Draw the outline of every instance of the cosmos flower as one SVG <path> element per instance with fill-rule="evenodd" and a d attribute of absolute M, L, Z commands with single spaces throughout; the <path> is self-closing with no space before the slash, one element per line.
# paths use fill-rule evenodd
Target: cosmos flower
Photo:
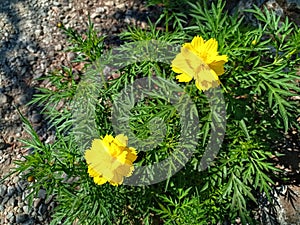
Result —
<path fill-rule="evenodd" d="M 175 73 L 180 73 L 175 77 L 180 82 L 190 82 L 194 77 L 197 88 L 204 91 L 210 88 L 219 86 L 220 84 L 219 76 L 224 74 L 224 65 L 228 60 L 227 55 L 219 55 L 217 50 L 218 46 L 218 42 L 213 38 L 206 41 L 200 36 L 193 37 L 192 43 L 185 43 L 181 48 L 181 52 L 177 54 L 171 65 L 172 69 Z"/>
<path fill-rule="evenodd" d="M 93 177 L 95 184 L 101 185 L 107 182 L 115 186 L 122 184 L 124 177 L 127 177 L 131 175 L 134 169 L 133 164 L 137 157 L 137 154 L 134 148 L 127 147 L 128 139 L 125 135 L 121 134 L 115 137 L 115 138 L 111 135 L 107 135 L 102 139 L 93 139 L 92 145 L 90 149 L 86 150 L 85 154 L 85 158 L 88 165 L 88 172 L 91 177 Z"/>

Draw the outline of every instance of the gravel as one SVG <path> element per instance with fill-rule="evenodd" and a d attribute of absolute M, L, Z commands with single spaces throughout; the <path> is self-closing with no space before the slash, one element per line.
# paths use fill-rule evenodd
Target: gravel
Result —
<path fill-rule="evenodd" d="M 37 87 L 45 87 L 47 83 L 38 81 L 37 79 L 62 65 L 66 65 L 75 58 L 77 54 L 63 51 L 67 45 L 65 37 L 56 26 L 58 22 L 63 22 L 66 27 L 71 27 L 82 33 L 87 27 L 88 15 L 90 15 L 97 31 L 101 34 L 109 37 L 108 45 L 121 43 L 117 36 L 122 31 L 129 25 L 137 25 L 143 28 L 147 27 L 147 18 L 150 14 L 143 1 L 129 0 L 79 0 L 73 1 L 55 0 L 1 0 L 0 9 L 0 112 L 1 119 L 0 126 L 0 179 L 5 177 L 14 165 L 13 160 L 21 159 L 33 149 L 23 149 L 19 140 L 26 137 L 19 115 L 18 110 L 33 124 L 42 141 L 49 142 L 54 139 L 54 132 L 48 129 L 48 125 L 38 109 L 28 105 Z M 29 194 L 26 188 L 29 184 L 17 175 L 13 175 L 0 184 L 0 224 L 45 225 L 51 221 L 51 213 L 55 205 L 52 198 L 47 198 L 46 191 L 41 189 L 31 206 L 25 198 Z M 152 11 L 152 15 L 158 15 L 156 11 Z"/>

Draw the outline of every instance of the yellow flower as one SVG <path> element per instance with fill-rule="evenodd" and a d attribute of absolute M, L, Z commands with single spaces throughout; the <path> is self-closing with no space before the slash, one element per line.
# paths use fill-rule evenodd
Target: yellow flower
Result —
<path fill-rule="evenodd" d="M 57 25 L 58 28 L 62 28 L 62 26 L 63 26 L 61 22 L 58 22 Z"/>
<path fill-rule="evenodd" d="M 94 183 L 101 185 L 107 182 L 115 186 L 122 184 L 124 177 L 127 177 L 131 175 L 134 169 L 133 164 L 137 157 L 137 154 L 134 148 L 127 147 L 128 139 L 125 135 L 121 134 L 115 137 L 115 138 L 111 135 L 107 135 L 102 139 L 95 139 L 93 140 L 91 149 L 86 150 L 85 154 L 85 158 L 88 165 L 88 172 L 90 176 L 94 178 Z"/>
<path fill-rule="evenodd" d="M 28 182 L 34 182 L 35 178 L 33 176 L 29 176 L 27 179 Z"/>
<path fill-rule="evenodd" d="M 251 43 L 252 45 L 256 45 L 257 43 L 256 39 L 255 41 L 254 39 Z"/>
<path fill-rule="evenodd" d="M 213 38 L 206 41 L 200 36 L 193 37 L 192 43 L 185 43 L 181 48 L 181 52 L 177 54 L 171 65 L 173 71 L 181 74 L 176 76 L 179 82 L 190 82 L 194 77 L 197 88 L 204 91 L 212 87 L 216 87 L 221 84 L 218 76 L 224 74 L 224 65 L 228 60 L 227 55 L 219 55 L 217 51 L 218 46 L 218 42 Z"/>

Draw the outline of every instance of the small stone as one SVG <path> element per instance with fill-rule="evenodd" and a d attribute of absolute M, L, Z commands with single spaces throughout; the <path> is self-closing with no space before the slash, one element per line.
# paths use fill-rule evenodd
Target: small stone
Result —
<path fill-rule="evenodd" d="M 14 138 L 13 136 L 9 136 L 7 139 L 8 144 L 9 143 L 13 143 L 15 139 Z"/>
<path fill-rule="evenodd" d="M 28 214 L 19 214 L 17 215 L 16 216 L 16 223 L 22 223 L 26 222 L 29 218 Z"/>
<path fill-rule="evenodd" d="M 41 202 L 41 199 L 37 198 L 33 201 L 33 206 L 34 208 L 38 208 Z"/>
<path fill-rule="evenodd" d="M 72 52 L 68 52 L 67 55 L 67 57 L 66 57 L 68 61 L 71 61 L 75 59 L 77 55 L 76 54 Z"/>
<path fill-rule="evenodd" d="M 25 181 L 22 180 L 17 183 L 16 187 L 18 190 L 18 192 L 22 192 L 26 187 L 26 185 Z"/>
<path fill-rule="evenodd" d="M 3 204 L 3 205 L 7 203 L 10 198 L 11 197 L 5 196 L 7 197 L 3 197 L 5 198 L 3 199 L 1 204 Z"/>
<path fill-rule="evenodd" d="M 124 9 L 126 7 L 125 3 L 121 3 L 117 5 L 116 4 L 116 8 L 120 9 Z"/>
<path fill-rule="evenodd" d="M 23 205 L 23 210 L 25 214 L 28 214 L 29 212 L 29 206 L 25 205 L 24 207 Z"/>
<path fill-rule="evenodd" d="M 40 189 L 38 193 L 38 197 L 42 199 L 45 199 L 46 198 L 46 194 L 47 194 L 45 190 L 44 189 Z"/>
<path fill-rule="evenodd" d="M 36 62 L 38 58 L 37 56 L 33 55 L 28 55 L 27 59 L 30 63 L 32 66 L 35 62 L 36 64 Z"/>
<path fill-rule="evenodd" d="M 105 8 L 103 7 L 100 7 L 96 8 L 95 12 L 98 13 L 104 13 L 105 12 Z"/>
<path fill-rule="evenodd" d="M 4 150 L 9 146 L 0 135 L 0 150 Z M 1 197 L 1 193 L 0 195 Z"/>
<path fill-rule="evenodd" d="M 10 223 L 14 224 L 15 220 L 15 216 L 13 215 L 14 216 L 10 217 L 9 222 L 10 220 Z"/>
<path fill-rule="evenodd" d="M 37 51 L 37 49 L 35 45 L 31 44 L 30 44 L 28 45 L 27 45 L 26 49 L 31 53 L 36 53 Z"/>
<path fill-rule="evenodd" d="M 289 8 L 293 8 L 296 9 L 294 8 L 300 9 L 300 0 L 286 0 L 286 2 Z"/>
<path fill-rule="evenodd" d="M 7 158 L 4 163 L 5 165 L 9 166 L 11 163 L 11 158 Z"/>
<path fill-rule="evenodd" d="M 130 21 L 131 18 L 127 16 L 126 16 L 124 20 L 125 23 L 130 24 L 131 20 Z"/>
<path fill-rule="evenodd" d="M 284 16 L 284 12 L 283 10 L 278 3 L 274 0 L 268 0 L 270 1 L 266 1 L 265 3 L 268 9 L 272 9 L 278 16 Z"/>
<path fill-rule="evenodd" d="M 56 2 L 58 1 L 53 1 L 53 3 L 52 4 L 57 7 L 62 5 L 60 4 L 62 3 Z"/>
<path fill-rule="evenodd" d="M 117 32 L 118 30 L 116 26 L 112 26 L 111 31 L 112 32 Z"/>
<path fill-rule="evenodd" d="M 30 219 L 23 223 L 21 224 L 24 225 L 34 225 L 35 224 L 35 220 L 32 218 L 30 218 Z"/>
<path fill-rule="evenodd" d="M 31 122 L 36 124 L 41 122 L 42 118 L 42 115 L 37 113 L 34 113 L 31 117 Z"/>
<path fill-rule="evenodd" d="M 47 206 L 45 204 L 41 204 L 39 207 L 38 212 L 39 215 L 43 216 L 47 210 Z"/>
<path fill-rule="evenodd" d="M 12 181 L 14 182 L 12 183 L 17 183 L 19 181 L 19 177 L 17 176 L 15 176 Z"/>
<path fill-rule="evenodd" d="M 69 19 L 68 18 L 64 18 L 62 21 L 62 22 L 65 26 L 66 28 L 68 23 L 69 23 Z"/>
<path fill-rule="evenodd" d="M 42 35 L 43 35 L 43 30 L 39 29 L 38 29 L 34 31 L 35 35 L 38 37 Z"/>
<path fill-rule="evenodd" d="M 55 56 L 55 51 L 51 50 L 50 50 L 48 54 L 48 55 L 50 58 Z"/>
<path fill-rule="evenodd" d="M 6 219 L 9 219 L 14 216 L 13 213 L 14 212 L 8 212 L 6 217 L 8 218 Z"/>
<path fill-rule="evenodd" d="M 22 94 L 21 95 L 17 95 L 15 98 L 15 103 L 18 105 L 25 105 L 26 104 L 28 100 L 26 95 Z"/>
<path fill-rule="evenodd" d="M 122 16 L 122 14 L 118 12 L 117 11 L 114 15 L 115 19 L 119 20 Z"/>
<path fill-rule="evenodd" d="M 133 11 L 131 10 L 127 10 L 126 13 L 126 15 L 131 17 L 133 15 Z"/>
<path fill-rule="evenodd" d="M 3 184 L 0 186 L 0 196 L 3 197 L 5 196 L 7 190 L 7 186 Z"/>
<path fill-rule="evenodd" d="M 56 44 L 54 48 L 56 52 L 57 51 L 61 51 L 62 49 L 62 45 L 60 44 Z"/>
<path fill-rule="evenodd" d="M 24 203 L 19 201 L 18 199 L 18 205 L 17 205 L 19 209 L 19 211 L 22 211 L 23 212 Z"/>
<path fill-rule="evenodd" d="M 90 19 L 95 19 L 95 18 L 100 16 L 101 15 L 97 12 L 93 12 L 90 17 L 92 18 Z"/>
<path fill-rule="evenodd" d="M 113 6 L 114 5 L 114 1 L 105 1 L 105 3 L 103 3 L 107 6 Z"/>
<path fill-rule="evenodd" d="M 6 95 L 1 93 L 0 94 L 0 105 L 7 103 L 8 99 Z"/>
<path fill-rule="evenodd" d="M 45 219 L 41 216 L 38 216 L 38 220 L 41 222 L 45 221 L 43 220 Z"/>
<path fill-rule="evenodd" d="M 8 207 L 9 206 L 15 207 L 17 204 L 17 200 L 14 198 L 10 198 L 8 202 L 7 203 Z"/>
<path fill-rule="evenodd" d="M 16 189 L 14 188 L 16 187 L 10 186 L 9 186 L 7 190 L 7 196 L 10 197 L 14 194 Z"/>

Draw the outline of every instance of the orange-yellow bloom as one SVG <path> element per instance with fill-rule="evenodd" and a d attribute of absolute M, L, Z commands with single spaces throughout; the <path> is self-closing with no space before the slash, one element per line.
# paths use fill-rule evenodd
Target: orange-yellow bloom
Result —
<path fill-rule="evenodd" d="M 224 65 L 228 60 L 227 55 L 219 55 L 217 50 L 218 46 L 218 42 L 213 38 L 206 41 L 200 36 L 193 37 L 192 43 L 185 43 L 181 48 L 181 52 L 177 54 L 171 65 L 173 71 L 180 74 L 175 77 L 180 81 L 178 82 L 190 82 L 194 77 L 197 88 L 204 91 L 210 88 L 220 86 L 220 81 L 218 76 L 222 75 L 225 71 L 224 70 Z"/>
<path fill-rule="evenodd" d="M 134 169 L 133 164 L 137 157 L 137 154 L 134 148 L 127 147 L 128 139 L 125 135 L 121 134 L 115 137 L 115 138 L 111 135 L 107 135 L 102 139 L 95 139 L 93 140 L 91 149 L 86 150 L 85 154 L 85 158 L 88 165 L 88 172 L 90 176 L 94 178 L 94 183 L 101 185 L 107 182 L 111 184 L 116 186 L 122 184 L 124 177 L 127 177 L 131 175 Z"/>

